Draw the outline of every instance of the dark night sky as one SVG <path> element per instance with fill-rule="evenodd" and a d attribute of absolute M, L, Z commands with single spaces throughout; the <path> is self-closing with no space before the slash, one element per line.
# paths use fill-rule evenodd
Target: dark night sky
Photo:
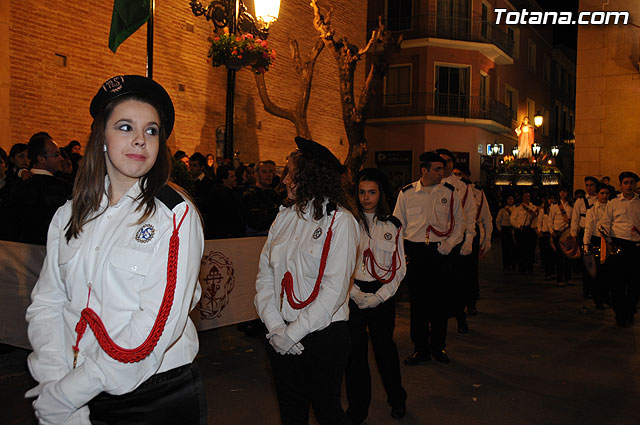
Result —
<path fill-rule="evenodd" d="M 554 25 L 554 44 L 564 44 L 571 49 L 576 50 L 577 44 L 577 32 L 578 30 L 577 25 Z M 544 10 L 561 12 L 564 11 L 569 11 L 575 14 L 578 14 L 579 4 L 579 0 L 537 0 L 537 2 Z"/>

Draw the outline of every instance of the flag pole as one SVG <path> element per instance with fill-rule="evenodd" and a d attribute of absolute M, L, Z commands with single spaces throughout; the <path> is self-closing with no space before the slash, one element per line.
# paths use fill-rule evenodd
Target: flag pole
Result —
<path fill-rule="evenodd" d="M 147 23 L 147 57 L 146 72 L 146 76 L 151 79 L 153 78 L 153 44 L 154 22 L 155 4 L 155 0 L 149 0 L 149 17 Z"/>

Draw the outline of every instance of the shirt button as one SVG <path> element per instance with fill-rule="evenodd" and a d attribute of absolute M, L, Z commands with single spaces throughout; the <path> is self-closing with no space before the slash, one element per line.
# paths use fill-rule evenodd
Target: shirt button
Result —
<path fill-rule="evenodd" d="M 95 251 L 98 251 L 99 250 L 99 246 L 96 246 L 95 249 Z"/>
<path fill-rule="evenodd" d="M 138 270 L 137 269 L 137 265 L 136 267 L 135 265 L 130 268 L 134 271 Z"/>
<path fill-rule="evenodd" d="M 113 216 L 109 215 L 108 214 L 107 219 L 111 219 L 112 217 Z"/>

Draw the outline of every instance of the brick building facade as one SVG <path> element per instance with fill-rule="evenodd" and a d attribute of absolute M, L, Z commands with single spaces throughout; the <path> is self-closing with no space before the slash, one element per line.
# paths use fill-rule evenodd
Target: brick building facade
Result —
<path fill-rule="evenodd" d="M 76 138 L 84 145 L 90 132 L 89 102 L 103 81 L 117 74 L 144 74 L 146 65 L 146 25 L 122 44 L 115 55 L 107 48 L 113 2 L 89 3 L 72 0 L 52 0 L 47 2 L 2 1 L 0 7 L 0 126 L 0 145 L 7 150 L 16 142 L 26 142 L 33 133 L 47 130 L 61 146 Z M 215 153 L 215 130 L 224 125 L 226 72 L 225 68 L 213 68 L 207 61 L 211 25 L 202 17 L 193 17 L 188 0 L 156 3 L 153 76 L 171 94 L 176 110 L 176 123 L 169 144 L 172 150 L 182 149 L 187 152 Z M 272 159 L 282 166 L 288 153 L 294 149 L 294 127 L 290 122 L 273 116 L 264 111 L 252 73 L 242 69 L 236 76 L 235 145 L 243 162 Z M 271 28 L 269 42 L 279 56 L 266 77 L 270 97 L 278 104 L 289 108 L 295 101 L 291 88 L 298 85 L 289 54 L 288 37 L 297 38 L 303 58 L 311 50 L 316 34 L 312 24 L 313 12 L 305 0 L 282 0 L 279 19 Z M 337 71 L 334 58 L 326 50 L 320 56 L 316 65 L 308 118 L 313 138 L 331 148 L 342 160 L 346 156 L 348 145 L 341 116 Z M 350 42 L 365 46 L 366 8 L 365 0 L 325 0 L 320 6 L 333 7 L 333 24 L 338 36 L 347 36 Z M 357 76 L 358 85 L 362 84 L 365 69 L 362 63 Z"/>

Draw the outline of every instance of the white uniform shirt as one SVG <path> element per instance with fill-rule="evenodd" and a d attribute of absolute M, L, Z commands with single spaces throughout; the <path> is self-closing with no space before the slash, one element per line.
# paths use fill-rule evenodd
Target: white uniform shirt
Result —
<path fill-rule="evenodd" d="M 606 211 L 607 203 L 601 204 L 603 203 L 597 202 L 587 211 L 585 223 L 585 230 L 583 239 L 583 243 L 587 245 L 591 243 L 591 239 L 593 236 L 597 237 L 601 237 L 597 224 L 601 219 Z"/>
<path fill-rule="evenodd" d="M 406 260 L 404 254 L 404 245 L 403 241 L 402 228 L 398 228 L 391 220 L 380 221 L 375 218 L 373 213 L 369 214 L 365 213 L 369 228 L 368 234 L 362 225 L 360 225 L 360 242 L 358 248 L 357 265 L 353 277 L 354 279 L 367 282 L 376 281 L 375 277 L 371 276 L 368 270 L 371 264 L 365 264 L 363 254 L 366 249 L 371 249 L 376 262 L 381 268 L 390 269 L 394 255 L 396 258 L 396 266 L 398 269 L 395 273 L 395 277 L 389 282 L 382 285 L 377 294 L 385 301 L 394 296 L 402 280 L 406 274 Z M 375 272 L 383 279 L 388 279 L 390 275 L 376 267 Z M 398 239 L 396 244 L 396 235 L 398 235 Z"/>
<path fill-rule="evenodd" d="M 451 174 L 450 176 L 442 179 L 441 184 L 448 183 L 456 188 L 456 193 L 459 197 L 464 214 L 466 225 L 464 232 L 464 239 L 470 241 L 474 238 L 476 233 L 475 218 L 477 211 L 472 201 L 473 199 L 472 193 L 473 185 L 465 183 L 460 177 Z"/>
<path fill-rule="evenodd" d="M 441 237 L 430 231 L 429 242 L 446 242 L 452 248 L 462 241 L 466 227 L 465 218 L 459 199 L 453 186 L 447 187 L 443 183 L 425 188 L 419 180 L 404 188 L 399 194 L 393 215 L 399 219 L 402 223 L 404 239 L 414 242 L 424 243 L 428 226 L 431 225 L 441 232 L 448 231 L 452 218 L 454 222 L 454 227 L 449 237 Z M 453 200 L 453 217 L 450 217 L 450 204 Z"/>
<path fill-rule="evenodd" d="M 511 217 L 516 206 L 505 206 L 499 210 L 496 219 L 496 226 L 499 232 L 503 227 L 508 226 L 512 226 Z"/>
<path fill-rule="evenodd" d="M 198 276 L 204 243 L 202 226 L 196 208 L 191 204 L 179 232 L 180 241 L 174 302 L 163 333 L 153 351 L 140 362 L 123 363 L 111 358 L 99 345 L 88 326 L 80 342 L 77 367 L 73 369 L 73 347 L 77 338 L 75 327 L 86 304 L 100 316 L 111 339 L 122 348 L 136 348 L 146 340 L 156 319 L 167 282 L 167 264 L 174 212 L 178 223 L 185 213 L 188 202 L 181 202 L 171 210 L 156 198 L 156 212 L 141 224 L 136 223 L 142 214 L 134 211 L 139 204 L 135 199 L 140 193 L 140 186 L 136 184 L 113 206 L 108 205 L 107 195 L 103 196 L 99 210 L 105 212 L 86 224 L 80 236 L 67 243 L 64 235 L 71 213 L 71 201 L 60 207 L 53 218 L 48 232 L 47 253 L 41 273 L 32 294 L 32 303 L 27 310 L 29 340 L 34 350 L 28 357 L 28 366 L 34 378 L 39 382 L 58 381 L 63 395 L 79 409 L 101 392 L 117 395 L 129 393 L 154 374 L 192 362 L 198 352 L 198 339 L 196 330 L 188 315 L 198 302 L 201 293 Z"/>
<path fill-rule="evenodd" d="M 549 213 L 544 213 L 544 208 L 540 207 L 538 214 L 537 221 L 537 229 L 539 232 L 546 233 L 550 233 L 551 231 L 551 222 Z"/>
<path fill-rule="evenodd" d="M 550 208 L 550 214 L 551 228 L 553 232 L 565 231 L 564 230 L 570 227 L 572 214 L 572 207 L 565 201 L 561 204 L 566 214 L 563 214 L 559 204 L 553 204 Z"/>
<path fill-rule="evenodd" d="M 295 207 L 282 207 L 270 229 L 267 240 L 261 252 L 254 303 L 259 316 L 270 332 L 281 325 L 287 325 L 286 334 L 296 343 L 312 332 L 324 329 L 333 322 L 348 320 L 348 296 L 350 279 L 356 266 L 357 248 L 360 236 L 358 223 L 350 212 L 339 206 L 337 212 L 325 213 L 319 221 L 313 220 L 313 208 L 310 202 L 305 213 L 300 217 Z M 324 273 L 317 298 L 307 306 L 298 310 L 291 308 L 286 295 L 281 299 L 282 280 L 286 272 L 290 272 L 293 278 L 293 291 L 298 300 L 306 300 L 313 291 L 320 266 L 324 242 L 334 214 L 336 215 L 332 230 L 333 235 Z M 325 211 L 327 201 L 323 207 Z"/>
<path fill-rule="evenodd" d="M 480 235 L 479 240 L 479 246 L 481 247 L 485 244 L 485 240 L 490 241 L 493 229 L 492 218 L 486 197 L 483 191 L 470 184 L 474 201 L 474 220 L 479 227 L 479 231 Z"/>
<path fill-rule="evenodd" d="M 536 228 L 537 222 L 537 217 L 539 213 L 538 207 L 530 203 L 526 205 L 522 203 L 515 207 L 511 215 L 511 223 L 513 227 L 517 229 L 521 229 L 527 227 Z"/>
<path fill-rule="evenodd" d="M 621 193 L 616 197 L 608 202 L 606 210 L 601 219 L 598 223 L 598 227 L 602 226 L 609 232 L 611 237 L 619 238 L 634 241 L 640 241 L 640 235 L 634 228 L 640 230 L 640 198 L 636 193 L 631 200 L 626 199 Z"/>
<path fill-rule="evenodd" d="M 574 237 L 578 236 L 579 229 L 583 229 L 586 227 L 585 223 L 587 211 L 588 211 L 587 202 L 590 208 L 597 203 L 597 196 L 586 195 L 588 196 L 584 199 L 579 197 L 575 202 L 573 208 L 571 219 L 571 233 Z"/>

